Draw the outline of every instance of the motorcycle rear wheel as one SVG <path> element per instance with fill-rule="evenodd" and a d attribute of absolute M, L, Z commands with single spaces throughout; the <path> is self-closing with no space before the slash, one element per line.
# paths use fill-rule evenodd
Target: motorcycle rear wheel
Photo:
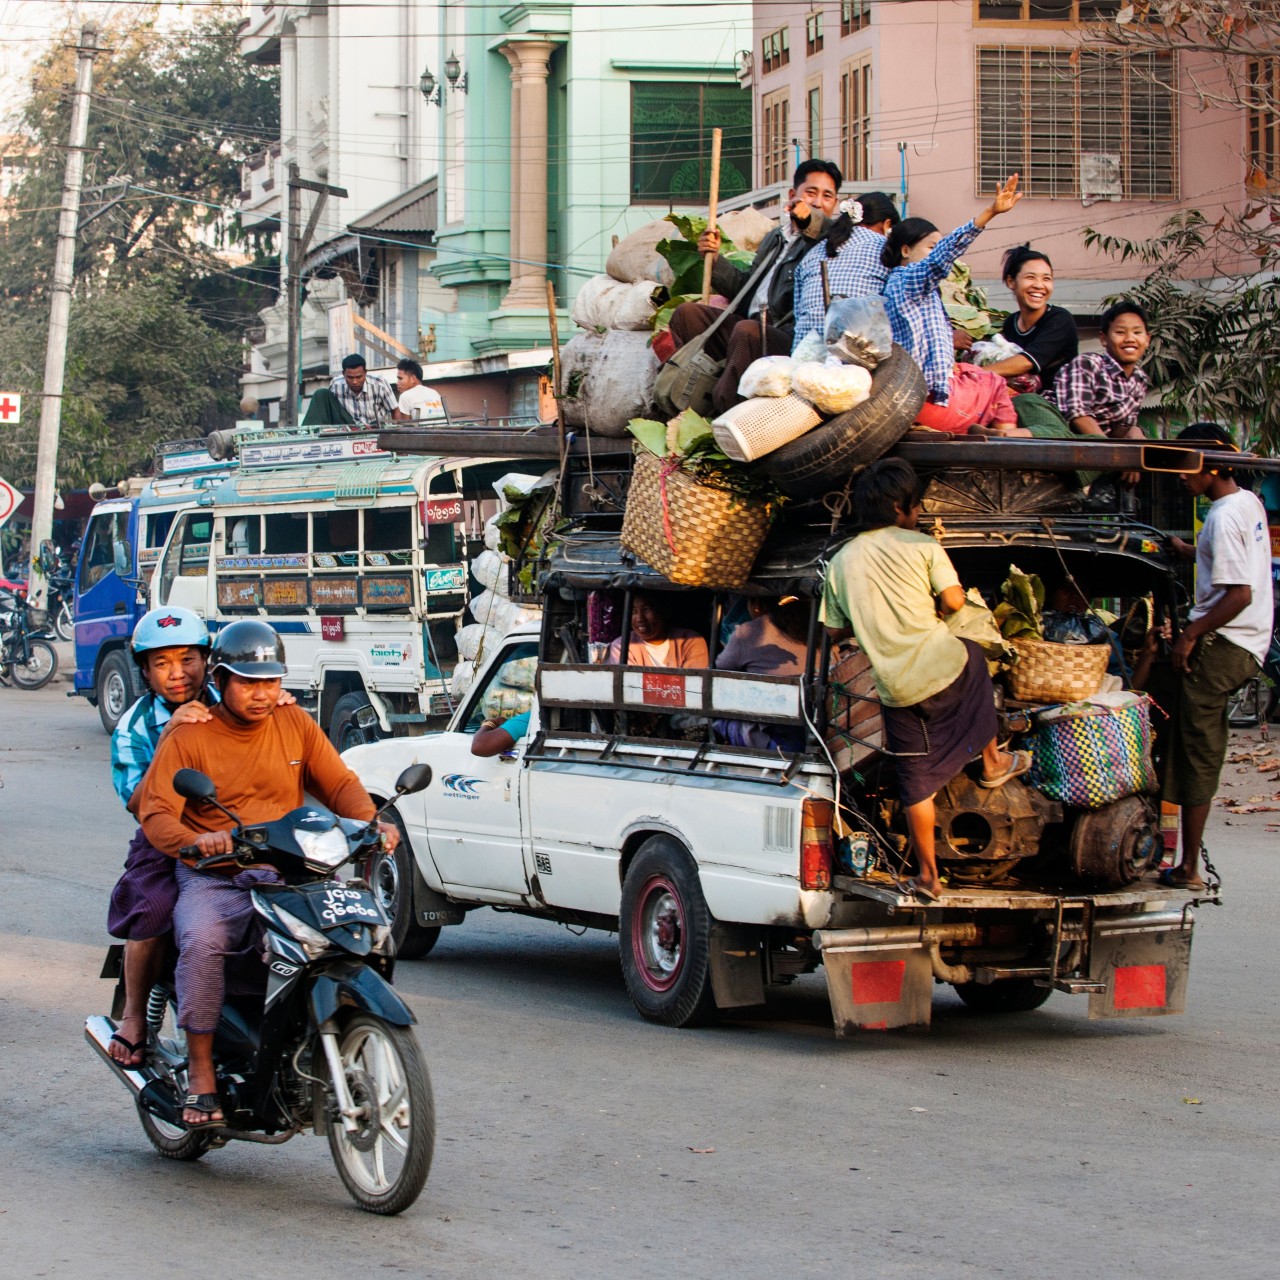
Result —
<path fill-rule="evenodd" d="M 52 627 L 58 639 L 64 642 L 71 642 L 74 638 L 74 621 L 70 604 L 64 600 L 60 604 L 52 620 Z"/>
<path fill-rule="evenodd" d="M 24 689 L 33 690 L 41 688 L 51 680 L 58 670 L 58 660 L 56 652 L 48 641 L 38 638 L 28 639 L 28 655 L 25 663 L 20 657 L 13 661 L 10 674 L 14 684 Z"/>
<path fill-rule="evenodd" d="M 173 1125 L 150 1113 L 138 1102 L 137 1107 L 140 1121 L 148 1139 L 159 1154 L 165 1158 L 180 1162 L 190 1162 L 200 1159 L 210 1148 L 212 1134 L 206 1130 L 191 1131 L 181 1126 Z M 185 1034 L 176 1026 L 176 1007 L 174 1001 L 169 1000 L 161 1023 L 148 1029 L 155 1038 L 164 1038 L 174 1050 L 185 1055 Z M 185 1092 L 185 1079 L 172 1081 L 180 1097 Z"/>
<path fill-rule="evenodd" d="M 349 1134 L 338 1116 L 329 1117 L 328 1140 L 336 1168 L 350 1195 L 363 1210 L 383 1215 L 395 1215 L 414 1203 L 427 1179 L 434 1153 L 435 1131 L 434 1101 L 426 1064 L 413 1029 L 392 1026 L 376 1016 L 361 1013 L 348 1020 L 339 1035 L 339 1050 L 349 1090 L 361 1112 L 359 1130 Z"/>

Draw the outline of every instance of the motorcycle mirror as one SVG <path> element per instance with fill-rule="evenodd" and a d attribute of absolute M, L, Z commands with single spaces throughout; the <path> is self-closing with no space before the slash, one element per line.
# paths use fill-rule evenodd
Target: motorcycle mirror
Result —
<path fill-rule="evenodd" d="M 216 787 L 212 780 L 202 772 L 189 768 L 184 768 L 177 771 L 173 778 L 173 788 L 185 800 L 208 802 L 216 800 Z"/>
<path fill-rule="evenodd" d="M 418 763 L 410 766 L 404 770 L 397 780 L 395 787 L 397 795 L 414 794 L 424 790 L 430 783 L 432 779 L 432 771 L 430 766 L 424 763 Z"/>

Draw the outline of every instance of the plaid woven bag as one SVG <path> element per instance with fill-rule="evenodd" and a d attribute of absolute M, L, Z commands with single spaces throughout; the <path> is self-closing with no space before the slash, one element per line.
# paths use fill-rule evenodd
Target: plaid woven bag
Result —
<path fill-rule="evenodd" d="M 1052 708 L 1038 715 L 1033 748 L 1033 767 L 1028 780 L 1048 797 L 1078 808 L 1096 809 L 1127 796 L 1156 790 L 1157 780 L 1151 756 L 1152 740 L 1149 697 L 1127 691 L 1097 695 L 1092 699 Z"/>

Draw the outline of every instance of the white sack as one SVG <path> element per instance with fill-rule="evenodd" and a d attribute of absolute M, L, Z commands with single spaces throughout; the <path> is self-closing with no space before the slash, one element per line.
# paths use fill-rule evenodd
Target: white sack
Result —
<path fill-rule="evenodd" d="M 505 511 L 512 506 L 512 498 L 508 496 L 508 490 L 513 490 L 519 495 L 527 495 L 538 483 L 542 477 L 525 473 L 514 472 L 505 474 L 499 480 L 495 482 L 493 488 L 500 500 L 501 510 Z"/>
<path fill-rule="evenodd" d="M 656 251 L 656 245 L 663 240 L 678 236 L 678 232 L 670 222 L 661 219 L 642 226 L 625 237 L 612 250 L 607 260 L 606 273 L 615 280 L 626 283 L 647 282 L 651 287 L 658 284 L 669 286 L 675 281 L 669 263 Z"/>
<path fill-rule="evenodd" d="M 461 628 L 457 633 L 456 641 L 459 657 L 468 662 L 482 661 L 490 655 L 501 638 L 501 633 L 496 629 L 473 623 Z"/>
<path fill-rule="evenodd" d="M 846 365 L 834 360 L 827 363 L 814 362 L 797 365 L 792 374 L 792 389 L 822 413 L 832 415 L 846 412 L 869 397 L 872 383 L 872 374 L 860 365 Z"/>
<path fill-rule="evenodd" d="M 777 225 L 776 221 L 766 216 L 756 209 L 742 209 L 720 215 L 717 220 L 723 234 L 732 240 L 738 248 L 754 252 L 763 240 Z"/>
<path fill-rule="evenodd" d="M 617 438 L 627 438 L 626 424 L 631 418 L 650 416 L 653 385 L 660 365 L 649 344 L 650 333 L 614 331 L 602 335 L 578 334 L 561 349 L 563 385 L 567 394 L 561 403 L 567 425 L 586 428 L 592 433 Z"/>
<path fill-rule="evenodd" d="M 581 286 L 572 306 L 572 319 L 580 327 L 589 331 L 603 332 L 612 329 L 633 330 L 648 329 L 650 320 L 656 309 L 651 296 L 656 286 L 656 282 L 646 281 L 623 283 L 603 274 L 592 277 Z"/>
<path fill-rule="evenodd" d="M 471 572 L 485 589 L 497 590 L 499 594 L 507 595 L 506 584 L 507 571 L 505 558 L 499 552 L 486 549 L 471 562 Z"/>
<path fill-rule="evenodd" d="M 767 356 L 754 360 L 744 372 L 738 385 L 738 394 L 748 399 L 760 397 L 777 398 L 787 396 L 791 390 L 792 374 L 795 363 L 790 356 Z"/>
<path fill-rule="evenodd" d="M 474 663 L 467 661 L 461 661 L 456 664 L 451 679 L 450 690 L 451 694 L 455 699 L 459 699 L 466 693 L 474 679 L 475 673 Z"/>

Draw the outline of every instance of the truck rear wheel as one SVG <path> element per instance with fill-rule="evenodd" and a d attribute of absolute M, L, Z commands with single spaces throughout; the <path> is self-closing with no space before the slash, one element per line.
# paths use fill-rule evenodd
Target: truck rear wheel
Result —
<path fill-rule="evenodd" d="M 1043 1005 L 1052 993 L 1052 988 L 1039 986 L 1031 978 L 1013 978 L 986 984 L 973 982 L 954 985 L 954 989 L 965 1004 L 977 1012 L 988 1013 L 1014 1013 L 1031 1011 Z"/>
<path fill-rule="evenodd" d="M 705 903 L 695 866 L 685 849 L 671 837 L 655 834 L 642 845 L 627 872 L 622 891 L 619 936 L 620 959 L 626 988 L 638 1012 L 648 1020 L 667 1026 L 685 1027 L 701 1025 L 713 1020 L 717 1012 L 711 981 L 710 964 L 712 918 Z"/>

